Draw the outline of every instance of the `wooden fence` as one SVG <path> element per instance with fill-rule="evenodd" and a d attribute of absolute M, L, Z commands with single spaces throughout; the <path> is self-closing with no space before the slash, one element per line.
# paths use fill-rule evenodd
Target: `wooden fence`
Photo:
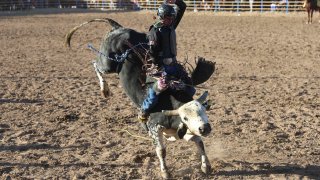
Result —
<path fill-rule="evenodd" d="M 1 0 L 0 5 L 0 10 L 24 10 L 38 8 L 88 8 L 112 10 L 156 10 L 163 1 L 151 0 Z M 302 7 L 304 0 L 282 0 L 278 1 L 266 0 L 185 0 L 188 6 L 187 10 L 198 12 L 199 11 L 210 11 L 217 12 L 222 11 L 243 12 L 247 11 L 258 12 L 270 12 L 279 11 L 283 12 L 302 11 L 305 9 Z"/>

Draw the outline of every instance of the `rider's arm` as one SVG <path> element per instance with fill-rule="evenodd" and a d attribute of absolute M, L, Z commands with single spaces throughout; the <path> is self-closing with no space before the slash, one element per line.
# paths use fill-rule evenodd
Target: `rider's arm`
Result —
<path fill-rule="evenodd" d="M 148 32 L 149 47 L 150 57 L 152 61 L 152 63 L 159 65 L 158 59 L 159 53 L 161 49 L 160 45 L 161 45 L 160 41 L 159 34 L 156 27 L 151 27 L 149 33 Z"/>
<path fill-rule="evenodd" d="M 174 28 L 176 29 L 181 20 L 183 15 L 185 11 L 187 6 L 183 0 L 176 0 L 175 3 L 176 4 L 178 8 L 177 10 L 177 14 L 174 24 Z"/>

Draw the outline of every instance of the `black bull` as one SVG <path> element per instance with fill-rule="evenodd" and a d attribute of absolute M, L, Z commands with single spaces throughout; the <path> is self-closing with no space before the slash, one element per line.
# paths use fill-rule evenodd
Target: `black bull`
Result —
<path fill-rule="evenodd" d="M 146 34 L 128 28 L 124 28 L 119 24 L 111 19 L 106 18 L 104 19 L 97 19 L 86 22 L 72 29 L 66 36 L 66 44 L 70 46 L 71 37 L 75 31 L 84 25 L 93 22 L 104 22 L 108 23 L 112 26 L 112 30 L 106 35 L 101 45 L 100 54 L 95 61 L 94 64 L 96 72 L 100 80 L 100 86 L 104 87 L 101 83 L 105 83 L 101 75 L 103 73 L 118 73 L 123 88 L 132 101 L 139 107 L 144 99 L 145 95 L 145 91 L 144 80 L 145 74 L 143 67 L 145 64 L 145 52 L 148 50 Z M 193 100 L 190 96 L 186 95 L 183 91 L 173 92 L 168 90 L 160 94 L 159 101 L 153 109 L 148 122 L 149 131 L 156 145 L 156 151 L 160 161 L 162 177 L 167 178 L 169 177 L 165 161 L 166 151 L 162 141 L 162 132 L 166 129 L 170 130 L 171 129 L 175 130 L 179 137 L 187 139 L 186 134 L 190 129 L 182 119 L 178 116 L 168 117 L 162 113 L 162 110 L 172 110 L 177 109 L 184 104 Z M 195 69 L 191 72 L 191 78 L 194 86 L 202 83 L 208 80 L 215 70 L 215 62 L 206 61 L 204 58 L 198 58 Z M 209 173 L 211 170 L 211 166 L 205 153 L 203 141 L 199 135 L 192 135 L 188 139 L 195 143 L 198 148 L 201 159 L 201 168 L 204 173 Z M 201 131 L 201 136 L 207 135 L 211 130 L 210 125 L 207 123 L 203 131 Z M 122 59 L 119 60 L 115 57 L 125 54 L 130 50 L 130 52 Z"/>
<path fill-rule="evenodd" d="M 144 73 L 142 68 L 144 55 L 142 58 L 141 53 L 137 53 L 135 49 L 129 53 L 124 62 L 119 62 L 109 59 L 114 59 L 115 55 L 119 55 L 123 54 L 134 46 L 141 44 L 141 47 L 137 46 L 141 50 L 145 50 L 147 49 L 146 45 L 148 41 L 145 33 L 141 33 L 129 28 L 123 28 L 120 24 L 109 18 L 105 18 L 103 19 L 95 19 L 84 23 L 72 29 L 66 36 L 66 45 L 70 47 L 71 38 L 75 31 L 81 27 L 92 22 L 105 22 L 111 25 L 112 29 L 105 37 L 100 47 L 100 51 L 103 55 L 98 56 L 95 62 L 98 70 L 102 73 L 118 73 L 124 89 L 127 94 L 136 105 L 140 107 L 145 95 L 145 88 L 142 82 Z M 208 80 L 215 70 L 215 62 L 206 61 L 205 59 L 200 57 L 198 59 L 196 67 L 191 74 L 191 78 L 194 86 L 198 85 Z M 165 109 L 171 109 L 176 108 L 171 105 L 170 98 L 162 98 L 160 97 L 158 105 L 154 108 L 155 113 Z M 184 103 L 192 100 L 183 94 L 183 92 L 177 92 L 174 96 Z M 164 93 L 160 96 L 168 96 L 172 92 L 168 91 Z"/>

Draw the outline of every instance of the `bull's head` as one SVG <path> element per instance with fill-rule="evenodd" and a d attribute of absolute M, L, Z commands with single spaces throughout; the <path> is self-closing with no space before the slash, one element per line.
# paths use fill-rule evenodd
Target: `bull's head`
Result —
<path fill-rule="evenodd" d="M 205 101 L 208 95 L 208 94 L 207 90 L 201 97 L 196 100 L 191 101 L 187 103 L 175 110 L 164 110 L 163 113 L 168 116 L 179 115 L 183 122 L 193 134 L 200 136 L 204 136 L 208 135 L 211 131 L 211 127 L 208 121 L 208 116 L 207 116 L 205 111 L 206 111 L 205 107 L 202 105 Z"/>

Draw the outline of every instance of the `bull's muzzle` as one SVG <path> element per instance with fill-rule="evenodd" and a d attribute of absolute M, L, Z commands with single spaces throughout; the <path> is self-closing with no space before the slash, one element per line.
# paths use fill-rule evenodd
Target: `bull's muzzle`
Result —
<path fill-rule="evenodd" d="M 211 125 L 208 123 L 204 124 L 203 126 L 199 127 L 199 131 L 202 136 L 207 136 L 211 131 Z"/>

